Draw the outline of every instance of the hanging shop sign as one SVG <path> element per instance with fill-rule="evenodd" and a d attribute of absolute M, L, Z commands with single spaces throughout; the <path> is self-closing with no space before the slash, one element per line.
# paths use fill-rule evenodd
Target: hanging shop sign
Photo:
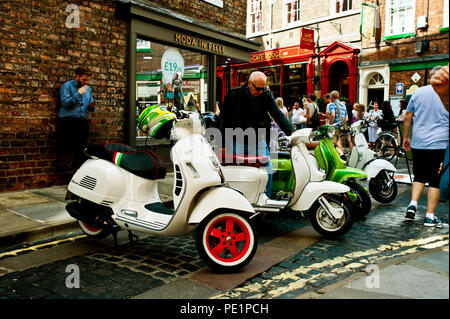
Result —
<path fill-rule="evenodd" d="M 314 38 L 314 31 L 313 29 L 301 28 L 300 31 L 300 48 L 304 49 L 313 50 L 314 50 L 315 45 Z"/>
<path fill-rule="evenodd" d="M 224 54 L 225 52 L 225 46 L 209 41 L 188 35 L 183 34 L 179 33 L 175 33 L 174 38 L 175 42 L 194 48 L 196 48 L 206 50 L 215 53 L 219 53 Z"/>

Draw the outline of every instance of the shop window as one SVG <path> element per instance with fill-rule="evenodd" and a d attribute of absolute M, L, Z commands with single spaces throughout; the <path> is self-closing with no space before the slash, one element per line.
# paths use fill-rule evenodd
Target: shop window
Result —
<path fill-rule="evenodd" d="M 207 99 L 207 55 L 196 52 L 173 47 L 148 40 L 137 39 L 136 58 L 136 125 L 139 114 L 147 107 L 151 105 L 157 104 L 167 108 L 169 111 L 174 105 L 179 109 L 198 109 L 204 112 Z M 177 72 L 183 75 L 181 83 L 174 78 Z M 145 135 L 137 128 L 136 128 L 138 137 Z"/>
<path fill-rule="evenodd" d="M 335 1 L 335 13 L 339 13 L 353 9 L 352 8 L 352 0 L 332 0 Z"/>
<path fill-rule="evenodd" d="M 296 22 L 300 20 L 300 2 L 299 0 L 295 1 L 289 0 L 285 0 L 286 6 L 286 18 L 287 24 L 291 24 Z"/>
<path fill-rule="evenodd" d="M 237 75 L 238 73 L 238 81 L 237 85 L 240 86 L 247 84 L 250 74 L 254 71 L 256 71 L 256 69 L 247 69 L 243 70 L 238 70 Z"/>
<path fill-rule="evenodd" d="M 267 85 L 269 86 L 270 90 L 275 98 L 280 96 L 280 82 L 281 66 L 272 66 L 268 67 L 262 67 L 258 70 L 265 74 L 267 78 Z"/>
<path fill-rule="evenodd" d="M 285 105 L 290 109 L 296 101 L 300 101 L 303 96 L 306 96 L 307 92 L 307 63 L 297 63 L 293 64 L 289 64 L 283 65 L 283 88 L 282 95 Z"/>
<path fill-rule="evenodd" d="M 250 17 L 251 33 L 257 33 L 263 31 L 262 28 L 262 0 L 250 0 L 249 11 Z"/>
<path fill-rule="evenodd" d="M 399 35 L 404 34 L 411 33 L 415 31 L 415 27 L 414 23 L 415 17 L 415 0 L 388 0 L 386 8 L 386 35 Z"/>

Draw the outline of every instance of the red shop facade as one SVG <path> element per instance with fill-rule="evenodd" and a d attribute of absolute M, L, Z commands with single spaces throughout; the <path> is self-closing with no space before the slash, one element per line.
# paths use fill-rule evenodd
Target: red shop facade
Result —
<path fill-rule="evenodd" d="M 317 56 L 313 50 L 303 49 L 298 45 L 283 48 L 252 53 L 250 63 L 233 64 L 228 67 L 217 67 L 217 85 L 219 102 L 223 102 L 226 92 L 230 89 L 247 83 L 249 75 L 256 70 L 264 72 L 267 77 L 267 82 L 275 98 L 281 96 L 286 106 L 291 107 L 296 101 L 300 102 L 303 97 L 314 92 L 315 61 Z M 339 91 L 340 95 L 349 98 L 352 104 L 356 102 L 357 82 L 357 57 L 360 49 L 352 48 L 337 41 L 327 47 L 318 54 L 320 61 L 320 71 L 321 97 L 334 90 Z"/>
<path fill-rule="evenodd" d="M 282 97 L 286 106 L 292 106 L 295 101 L 300 101 L 302 97 L 314 92 L 314 87 L 313 83 L 315 63 L 315 55 L 313 50 L 302 49 L 298 46 L 292 46 L 273 50 L 261 51 L 252 53 L 250 63 L 235 64 L 228 67 L 217 67 L 217 74 L 218 80 L 222 82 L 218 86 L 222 91 L 222 103 L 227 90 L 225 89 L 231 84 L 231 88 L 247 84 L 249 75 L 254 71 L 260 71 L 265 73 L 267 77 L 267 83 L 275 98 Z M 228 72 L 230 75 L 231 83 L 226 83 Z"/>

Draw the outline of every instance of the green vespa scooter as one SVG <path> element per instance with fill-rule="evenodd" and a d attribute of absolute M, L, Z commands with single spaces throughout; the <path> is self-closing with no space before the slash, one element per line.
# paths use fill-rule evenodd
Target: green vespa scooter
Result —
<path fill-rule="evenodd" d="M 319 141 L 318 145 L 314 150 L 314 156 L 319 167 L 325 171 L 327 180 L 333 181 L 345 184 L 351 188 L 347 194 L 352 203 L 352 211 L 354 215 L 361 218 L 367 215 L 371 209 L 371 200 L 369 194 L 366 189 L 357 183 L 356 179 L 367 178 L 367 174 L 363 171 L 358 169 L 347 167 L 345 163 L 340 157 L 331 140 L 336 130 L 334 125 L 325 125 L 320 127 L 313 133 Z M 275 199 L 280 199 L 287 198 L 294 188 L 295 184 L 295 177 L 291 167 L 290 154 L 285 152 L 279 152 L 271 160 L 273 168 L 273 177 L 271 197 Z"/>

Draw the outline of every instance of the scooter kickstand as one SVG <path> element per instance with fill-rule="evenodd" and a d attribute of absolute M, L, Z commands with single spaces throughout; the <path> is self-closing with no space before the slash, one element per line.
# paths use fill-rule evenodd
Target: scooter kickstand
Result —
<path fill-rule="evenodd" d="M 138 240 L 140 238 L 137 235 L 133 234 L 132 233 L 129 229 L 128 232 L 128 237 L 130 241 L 130 242 L 134 242 Z"/>

